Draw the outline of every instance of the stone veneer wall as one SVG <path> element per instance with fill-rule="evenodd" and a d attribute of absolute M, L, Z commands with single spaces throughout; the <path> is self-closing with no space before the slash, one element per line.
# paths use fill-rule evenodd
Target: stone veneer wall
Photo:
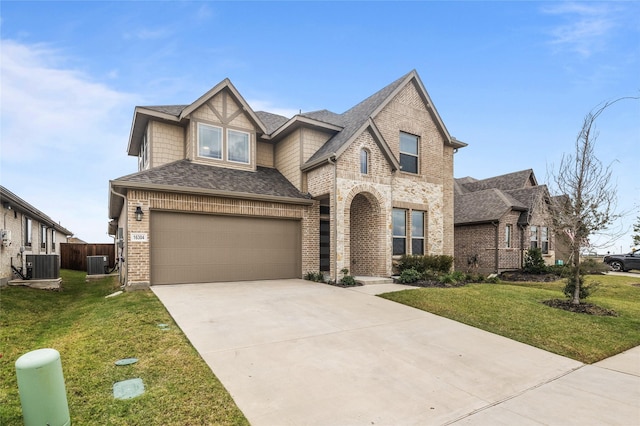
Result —
<path fill-rule="evenodd" d="M 303 253 L 302 257 L 303 271 L 317 270 L 319 262 L 319 225 L 317 204 L 310 207 L 306 206 L 264 201 L 253 201 L 202 195 L 183 194 L 135 190 L 130 190 L 128 194 L 127 213 L 128 232 L 126 236 L 127 244 L 127 289 L 147 288 L 150 283 L 150 245 L 154 237 L 150 233 L 150 213 L 154 210 L 180 211 L 192 213 L 241 215 L 278 218 L 300 219 L 302 223 L 303 237 L 302 245 Z M 149 242 L 134 242 L 129 239 L 132 232 L 142 232 L 147 233 Z M 138 222 L 134 217 L 135 208 L 140 205 L 144 213 L 142 221 Z"/>

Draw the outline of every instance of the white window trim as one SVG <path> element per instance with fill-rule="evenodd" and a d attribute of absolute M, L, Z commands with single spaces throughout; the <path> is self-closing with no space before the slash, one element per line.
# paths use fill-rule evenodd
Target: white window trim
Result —
<path fill-rule="evenodd" d="M 202 122 L 197 122 L 196 125 L 196 154 L 198 158 L 200 158 L 215 161 L 225 161 L 225 144 L 224 137 L 225 133 L 222 127 Z M 200 146 L 201 126 L 219 129 L 221 138 L 220 143 L 220 158 L 215 157 L 200 155 Z"/>

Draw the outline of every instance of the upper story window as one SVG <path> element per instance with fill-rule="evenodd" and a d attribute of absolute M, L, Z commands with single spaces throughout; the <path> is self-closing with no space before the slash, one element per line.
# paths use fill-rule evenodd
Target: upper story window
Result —
<path fill-rule="evenodd" d="M 368 174 L 369 164 L 369 153 L 366 149 L 362 148 L 360 154 L 360 170 L 361 174 Z"/>
<path fill-rule="evenodd" d="M 217 159 L 222 159 L 222 129 L 214 126 L 198 123 L 198 156 Z"/>
<path fill-rule="evenodd" d="M 24 238 L 24 245 L 27 247 L 31 247 L 32 243 L 32 222 L 31 218 L 25 217 Z"/>
<path fill-rule="evenodd" d="M 511 224 L 507 224 L 505 227 L 505 247 L 507 248 L 511 248 L 512 246 L 512 226 Z"/>
<path fill-rule="evenodd" d="M 148 141 L 146 133 L 145 133 L 142 140 L 141 144 L 140 151 L 138 158 L 139 171 L 144 170 L 148 167 L 149 163 L 149 152 Z"/>
<path fill-rule="evenodd" d="M 223 128 L 203 123 L 198 123 L 197 131 L 198 145 L 198 156 L 208 158 L 246 164 L 250 164 L 250 133 L 228 129 L 224 132 Z"/>
<path fill-rule="evenodd" d="M 228 160 L 230 161 L 248 164 L 249 162 L 249 134 L 244 132 L 237 131 L 228 129 L 227 133 L 228 147 Z"/>
<path fill-rule="evenodd" d="M 419 169 L 418 156 L 418 150 L 419 140 L 418 136 L 413 135 L 401 132 L 400 135 L 400 162 L 401 170 L 405 172 L 417 174 Z"/>

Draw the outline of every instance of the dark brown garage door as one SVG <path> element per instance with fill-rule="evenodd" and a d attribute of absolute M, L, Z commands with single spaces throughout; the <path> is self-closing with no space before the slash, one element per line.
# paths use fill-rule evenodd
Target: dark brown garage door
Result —
<path fill-rule="evenodd" d="M 151 211 L 151 231 L 150 239 L 151 281 L 152 285 L 167 284 L 293 278 L 301 277 L 301 221 L 245 217 L 192 214 Z"/>

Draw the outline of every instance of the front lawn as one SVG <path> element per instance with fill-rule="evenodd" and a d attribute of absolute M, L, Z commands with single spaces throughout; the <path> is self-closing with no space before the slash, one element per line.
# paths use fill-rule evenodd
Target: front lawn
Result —
<path fill-rule="evenodd" d="M 15 373 L 15 361 L 22 355 L 33 350 L 48 347 L 59 350 L 61 357 L 72 424 L 146 425 L 151 424 L 175 425 L 196 424 L 249 424 L 230 396 L 176 325 L 159 300 L 149 291 L 125 293 L 113 298 L 104 298 L 116 290 L 117 280 L 109 278 L 85 284 L 85 273 L 73 271 L 62 271 L 63 291 L 49 291 L 18 287 L 11 287 L 0 290 L 0 354 L 0 425 L 22 425 L 22 415 Z M 113 398 L 113 383 L 132 378 L 141 378 L 145 388 L 145 394 L 129 400 L 118 400 Z M 114 361 L 131 357 L 139 358 L 138 362 L 128 366 L 115 366 Z"/>
<path fill-rule="evenodd" d="M 618 316 L 610 317 L 573 313 L 546 306 L 541 302 L 551 299 L 563 298 L 564 281 L 545 283 L 521 283 L 473 284 L 456 288 L 424 288 L 385 294 L 384 298 L 408 305 L 565 356 L 587 363 L 592 363 L 624 351 L 640 344 L 640 278 L 617 276 L 587 276 L 588 280 L 596 280 L 601 282 L 600 288 L 586 301 L 616 311 Z"/>

